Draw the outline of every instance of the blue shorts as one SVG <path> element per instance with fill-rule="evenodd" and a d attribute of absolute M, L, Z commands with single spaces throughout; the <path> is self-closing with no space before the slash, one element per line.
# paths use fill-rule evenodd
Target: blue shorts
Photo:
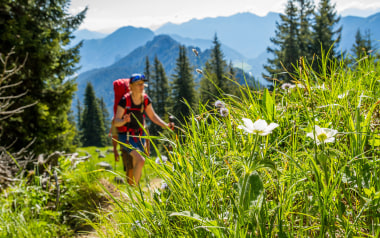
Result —
<path fill-rule="evenodd" d="M 145 152 L 144 146 L 145 142 L 145 139 L 138 136 L 129 135 L 128 142 L 127 139 L 127 133 L 118 133 L 118 140 L 123 143 L 131 145 L 133 148 L 138 149 L 142 152 Z M 122 149 L 128 152 L 129 153 L 135 149 L 128 148 L 126 147 L 127 146 L 121 145 Z M 145 134 L 143 131 L 143 136 L 145 136 Z"/>

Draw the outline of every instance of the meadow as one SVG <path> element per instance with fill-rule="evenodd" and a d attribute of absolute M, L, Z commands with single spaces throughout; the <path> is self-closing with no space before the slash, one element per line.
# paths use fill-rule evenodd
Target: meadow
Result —
<path fill-rule="evenodd" d="M 376 58 L 367 56 L 348 66 L 342 61 L 330 60 L 326 57 L 320 64 L 321 73 L 316 73 L 309 65 L 301 61 L 292 84 L 277 84 L 273 90 L 253 91 L 244 85 L 240 87 L 241 98 L 227 95 L 207 105 L 200 105 L 186 124 L 180 125 L 172 132 L 167 132 L 159 138 L 152 138 L 152 147 L 158 156 L 147 158 L 141 184 L 137 187 L 114 183 L 114 177 L 123 175 L 121 163 L 113 164 L 113 154 L 107 154 L 105 159 L 99 158 L 95 148 L 78 148 L 81 154 L 90 153 L 92 158 L 73 169 L 70 163 L 62 157 L 59 175 L 65 190 L 58 210 L 48 209 L 50 192 L 40 190 L 38 177 L 33 178 L 35 186 L 27 186 L 27 192 L 23 182 L 7 191 L 7 196 L 0 197 L 2 205 L 0 236 L 33 237 L 68 236 L 75 234 L 69 228 L 74 223 L 79 231 L 86 226 L 92 229 L 91 234 L 97 237 L 380 237 L 380 65 Z M 115 166 L 117 170 L 107 171 L 95 165 L 103 159 Z M 160 152 L 157 148 L 160 143 L 166 149 Z M 108 148 L 100 148 L 105 154 Z M 109 185 L 116 189 L 110 192 Z"/>

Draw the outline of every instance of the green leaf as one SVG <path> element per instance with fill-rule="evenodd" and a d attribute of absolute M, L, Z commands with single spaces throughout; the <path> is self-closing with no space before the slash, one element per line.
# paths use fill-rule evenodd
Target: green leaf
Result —
<path fill-rule="evenodd" d="M 270 121 L 272 121 L 274 120 L 274 116 L 275 108 L 274 102 L 268 90 L 269 89 L 265 89 L 264 91 L 263 98 L 263 106 L 265 110 L 265 113 L 267 117 L 266 119 Z"/>
<path fill-rule="evenodd" d="M 252 204 L 257 203 L 259 196 L 263 193 L 264 189 L 263 183 L 260 177 L 256 171 L 253 172 L 245 175 L 244 179 L 239 180 L 240 196 L 240 204 L 241 208 L 245 211 L 249 209 Z"/>

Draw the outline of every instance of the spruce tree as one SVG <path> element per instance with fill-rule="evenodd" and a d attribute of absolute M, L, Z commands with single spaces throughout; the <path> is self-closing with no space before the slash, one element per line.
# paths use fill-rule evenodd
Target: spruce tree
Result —
<path fill-rule="evenodd" d="M 106 134 L 109 133 L 111 124 L 110 115 L 108 111 L 105 103 L 103 97 L 101 97 L 98 101 L 100 108 L 100 109 L 102 113 L 103 122 Z"/>
<path fill-rule="evenodd" d="M 150 97 L 152 93 L 151 94 L 152 85 L 150 85 L 154 82 L 151 81 L 151 67 L 150 63 L 149 58 L 150 57 L 146 56 L 145 65 L 144 73 L 145 77 L 148 81 L 148 84 L 147 93 Z"/>
<path fill-rule="evenodd" d="M 339 22 L 341 18 L 337 16 L 335 9 L 335 4 L 331 4 L 331 0 L 321 0 L 314 15 L 315 23 L 312 25 L 313 31 L 312 49 L 315 55 L 320 58 L 323 51 L 325 55 L 329 50 L 329 57 L 339 57 L 339 52 L 335 52 L 338 46 L 341 38 L 342 27 L 337 28 L 336 30 L 336 26 Z M 319 70 L 317 63 L 313 66 L 315 70 Z"/>
<path fill-rule="evenodd" d="M 73 33 L 85 17 L 85 10 L 74 17 L 67 13 L 70 0 L 30 0 L 26 1 L 14 0 L 6 0 L 0 2 L 0 48 L 2 52 L 10 52 L 14 46 L 15 55 L 21 59 L 28 58 L 22 70 L 13 77 L 14 82 L 24 81 L 20 85 L 8 90 L 9 95 L 18 95 L 27 91 L 27 97 L 20 98 L 13 106 L 16 108 L 38 102 L 35 106 L 25 109 L 23 113 L 14 116 L 11 123 L 5 127 L 3 132 L 6 141 L 12 142 L 17 140 L 12 149 L 16 151 L 26 146 L 34 139 L 37 141 L 28 148 L 36 154 L 47 153 L 57 150 L 62 151 L 73 151 L 72 141 L 75 132 L 70 123 L 68 117 L 73 95 L 76 89 L 75 79 L 71 77 L 76 70 L 75 65 L 79 60 L 79 45 L 72 48 L 68 47 Z"/>
<path fill-rule="evenodd" d="M 156 113 L 165 120 L 168 117 L 167 112 L 170 107 L 169 102 L 170 104 L 169 95 L 169 88 L 168 81 L 163 65 L 155 55 L 152 75 L 151 76 L 150 91 L 151 95 L 150 96 L 152 100 L 152 104 Z M 149 127 L 150 135 L 158 135 L 162 131 L 160 127 L 153 123 Z"/>
<path fill-rule="evenodd" d="M 298 11 L 296 5 L 295 0 L 289 0 L 286 7 L 285 14 L 280 14 L 281 23 L 276 22 L 275 36 L 269 40 L 277 47 L 268 47 L 267 50 L 270 53 L 274 54 L 274 59 L 268 59 L 269 65 L 265 65 L 264 67 L 270 75 L 263 74 L 264 78 L 270 81 L 274 78 L 287 82 L 291 81 L 291 76 L 290 74 L 294 72 L 294 66 L 296 65 L 299 58 L 300 54 L 297 34 L 298 36 L 299 24 Z"/>
<path fill-rule="evenodd" d="M 82 142 L 81 144 L 82 138 L 82 115 L 83 109 L 82 107 L 79 99 L 77 99 L 77 103 L 76 107 L 77 111 L 76 124 L 75 122 L 76 131 L 73 143 L 78 146 L 82 146 Z"/>
<path fill-rule="evenodd" d="M 360 60 L 360 59 L 368 54 L 373 50 L 372 47 L 372 43 L 371 39 L 370 32 L 369 30 L 366 31 L 366 35 L 364 37 L 362 34 L 360 30 L 361 29 L 358 29 L 355 36 L 355 41 L 352 47 L 351 51 L 353 55 L 356 60 Z"/>
<path fill-rule="evenodd" d="M 312 31 L 311 26 L 314 19 L 314 11 L 315 7 L 312 0 L 297 0 L 298 4 L 298 14 L 299 28 L 297 37 L 298 43 L 299 56 L 304 57 L 307 61 L 311 62 L 313 57 L 314 51 L 313 53 L 312 46 Z"/>
<path fill-rule="evenodd" d="M 221 49 L 221 45 L 218 39 L 216 33 L 213 42 L 213 47 L 211 50 L 211 55 L 209 60 L 205 63 L 205 67 L 204 74 L 201 80 L 200 84 L 201 102 L 203 103 L 210 102 L 218 98 L 222 97 L 222 94 L 225 93 L 230 94 L 233 90 L 230 86 L 228 79 L 226 77 L 228 70 L 226 60 L 225 62 L 223 53 Z"/>
<path fill-rule="evenodd" d="M 82 143 L 84 147 L 90 146 L 94 146 L 101 147 L 106 146 L 107 141 L 104 124 L 103 116 L 97 99 L 92 84 L 88 82 L 85 90 L 84 101 L 84 109 L 82 119 Z"/>
<path fill-rule="evenodd" d="M 192 69 L 190 65 L 189 60 L 186 54 L 186 50 L 185 46 L 179 46 L 179 55 L 176 62 L 176 68 L 174 69 L 175 73 L 173 74 L 172 99 L 173 105 L 172 109 L 173 115 L 177 118 L 182 121 L 191 114 L 191 108 L 194 108 L 196 104 L 196 93 L 194 87 L 194 79 L 192 73 Z M 184 104 L 186 100 L 187 104 Z"/>
<path fill-rule="evenodd" d="M 154 66 L 155 72 L 154 70 L 156 86 L 155 84 L 156 90 L 156 101 L 154 102 L 156 106 L 155 109 L 156 112 L 160 117 L 165 118 L 168 111 L 169 106 L 170 108 L 169 89 L 168 79 L 167 77 L 163 66 L 156 56 L 155 59 Z"/>

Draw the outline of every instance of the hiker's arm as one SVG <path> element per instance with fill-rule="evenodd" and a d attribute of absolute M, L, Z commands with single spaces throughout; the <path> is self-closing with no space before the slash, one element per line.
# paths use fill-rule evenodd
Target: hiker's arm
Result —
<path fill-rule="evenodd" d="M 162 127 L 167 129 L 171 129 L 174 125 L 171 124 L 173 123 L 167 123 L 162 120 L 155 112 L 152 106 L 152 104 L 150 104 L 146 106 L 145 111 L 150 120 L 154 123 Z"/>
<path fill-rule="evenodd" d="M 130 122 L 130 116 L 131 115 L 127 114 L 123 116 L 125 109 L 123 107 L 119 106 L 117 106 L 117 109 L 114 122 L 114 125 L 117 127 L 123 126 L 125 123 Z"/>

